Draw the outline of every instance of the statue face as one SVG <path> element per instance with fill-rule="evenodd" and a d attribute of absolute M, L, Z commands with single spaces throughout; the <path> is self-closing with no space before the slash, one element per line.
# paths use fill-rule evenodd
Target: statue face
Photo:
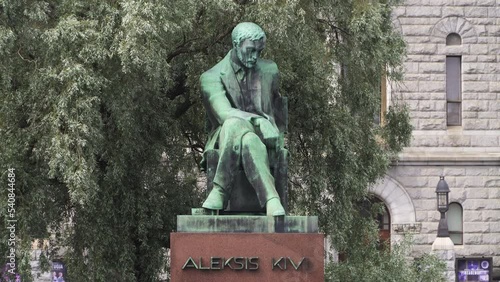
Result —
<path fill-rule="evenodd" d="M 261 52 L 265 46 L 265 41 L 262 39 L 254 41 L 247 39 L 245 39 L 240 45 L 236 47 L 237 56 L 243 65 L 248 68 L 253 68 L 255 65 L 259 57 Z"/>

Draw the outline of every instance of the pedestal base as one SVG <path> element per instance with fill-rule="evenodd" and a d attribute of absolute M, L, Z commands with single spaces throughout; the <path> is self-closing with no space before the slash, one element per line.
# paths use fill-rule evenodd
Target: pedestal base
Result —
<path fill-rule="evenodd" d="M 242 215 L 192 215 L 192 216 L 177 216 L 177 233 L 171 233 L 171 277 L 173 282 L 213 282 L 244 282 L 264 281 L 324 282 L 324 235 L 318 233 L 318 218 L 314 216 L 285 216 L 281 217 Z"/>
<path fill-rule="evenodd" d="M 276 282 L 285 281 L 324 282 L 324 234 L 314 233 L 200 233 L 171 233 L 171 277 L 173 282 L 190 282 L 201 281 L 208 282 L 235 281 L 239 282 L 270 281 Z"/>

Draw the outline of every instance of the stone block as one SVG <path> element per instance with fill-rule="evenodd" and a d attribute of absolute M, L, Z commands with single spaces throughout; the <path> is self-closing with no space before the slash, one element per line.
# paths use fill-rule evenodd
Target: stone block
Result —
<path fill-rule="evenodd" d="M 465 211 L 463 214 L 463 222 L 482 222 L 483 220 L 482 216 L 483 212 L 484 211 Z"/>
<path fill-rule="evenodd" d="M 443 136 L 439 138 L 439 146 L 446 147 L 467 147 L 471 145 L 471 137 L 469 136 L 451 135 L 449 136 Z"/>
<path fill-rule="evenodd" d="M 500 200 L 500 188 L 499 188 L 500 186 L 495 187 L 497 188 L 489 188 L 488 191 L 488 197 L 491 199 L 496 199 Z"/>
<path fill-rule="evenodd" d="M 499 138 L 496 136 L 472 136 L 471 139 L 471 146 L 476 147 L 497 147 L 500 145 L 499 142 Z"/>
<path fill-rule="evenodd" d="M 434 147 L 438 146 L 439 142 L 438 144 L 439 138 L 436 136 L 414 136 L 414 138 L 411 143 L 411 146 L 416 147 Z"/>
<path fill-rule="evenodd" d="M 427 62 L 429 63 L 419 63 L 419 69 L 420 73 L 431 73 L 435 74 L 436 73 L 440 73 L 444 74 L 445 72 L 445 65 L 441 63 Z"/>
<path fill-rule="evenodd" d="M 400 7 L 395 7 L 392 11 L 392 15 L 396 18 L 403 16 L 406 14 L 406 7 L 402 6 L 398 6 Z"/>
<path fill-rule="evenodd" d="M 459 256 L 486 256 L 493 255 L 495 251 L 493 250 L 496 250 L 489 245 L 478 244 L 474 244 L 472 245 L 466 247 L 468 248 L 458 249 L 456 251 L 456 255 Z"/>
<path fill-rule="evenodd" d="M 493 130 L 497 130 L 500 129 L 500 116 L 499 114 L 499 119 L 491 120 L 490 119 L 489 125 L 489 129 Z"/>
<path fill-rule="evenodd" d="M 490 73 L 490 70 L 488 68 L 488 64 L 482 63 L 463 63 L 462 65 L 464 74 L 485 74 Z"/>
<path fill-rule="evenodd" d="M 498 109 L 498 105 L 497 96 L 499 96 L 495 93 L 491 93 L 485 92 L 487 93 L 481 93 L 478 95 L 479 99 L 483 100 L 490 100 L 488 101 L 489 107 L 488 107 L 490 111 L 497 111 Z M 492 100 L 494 100 L 496 101 L 491 101 Z"/>
<path fill-rule="evenodd" d="M 472 166 L 466 168 L 466 174 L 465 174 L 470 180 L 471 176 L 484 176 L 488 174 L 488 172 L 487 168 L 483 167 L 476 167 Z M 475 137 L 477 136 L 472 136 Z"/>
<path fill-rule="evenodd" d="M 436 200 L 434 199 L 422 199 L 418 200 L 415 200 L 413 201 L 415 209 L 416 210 L 423 211 L 427 211 L 436 210 Z"/>
<path fill-rule="evenodd" d="M 479 6 L 495 6 L 495 0 L 476 0 L 476 5 Z"/>
<path fill-rule="evenodd" d="M 399 177 L 410 176 L 419 176 L 421 173 L 421 168 L 419 167 L 414 167 L 398 166 L 395 166 L 391 167 L 389 172 L 390 172 L 391 177 L 395 178 Z"/>
<path fill-rule="evenodd" d="M 247 216 L 233 215 L 179 215 L 177 218 L 177 232 L 189 232 L 193 233 L 208 232 L 231 233 L 240 232 L 271 233 L 275 232 L 284 233 L 318 233 L 318 220 L 317 216 L 286 216 L 282 217 L 260 216 L 251 215 Z"/>
<path fill-rule="evenodd" d="M 437 49 L 437 45 L 435 44 L 412 44 L 408 46 L 408 54 L 421 55 L 428 55 L 436 53 Z M 425 60 L 418 60 L 421 61 L 427 61 Z"/>
<path fill-rule="evenodd" d="M 500 210 L 484 210 L 482 213 L 482 220 L 485 222 L 500 222 Z"/>
<path fill-rule="evenodd" d="M 488 16 L 491 18 L 500 18 L 500 6 L 499 8 L 497 4 L 497 7 L 490 7 L 488 10 Z"/>
<path fill-rule="evenodd" d="M 463 204 L 464 210 L 467 205 L 468 210 L 469 209 L 478 210 L 500 210 L 500 202 L 496 199 L 465 199 L 464 203 Z M 483 215 L 484 217 L 484 212 Z"/>
<path fill-rule="evenodd" d="M 449 176 L 465 176 L 466 170 L 465 168 L 461 168 L 447 167 L 448 168 L 444 168 L 444 174 L 446 177 Z"/>
<path fill-rule="evenodd" d="M 442 174 L 443 174 L 443 168 L 433 167 L 435 168 L 429 167 L 431 168 L 427 167 L 428 168 L 422 168 L 421 171 L 421 175 L 424 176 L 429 176 L 433 177 L 438 176 Z M 438 180 L 440 179 L 438 178 L 437 178 Z"/>
<path fill-rule="evenodd" d="M 446 117 L 446 113 L 443 111 L 429 111 L 423 112 L 415 112 L 411 113 L 411 117 L 413 118 L 422 119 L 443 119 Z M 438 103 L 441 104 L 443 103 Z"/>
<path fill-rule="evenodd" d="M 411 54 L 413 53 L 408 52 L 407 59 L 406 61 L 409 62 L 427 62 L 431 61 L 431 56 L 429 55 Z"/>
<path fill-rule="evenodd" d="M 478 118 L 481 119 L 488 119 L 493 120 L 497 118 L 498 117 L 498 113 L 494 112 L 479 112 L 478 114 Z"/>
<path fill-rule="evenodd" d="M 482 234 L 483 244 L 496 245 L 496 246 L 500 245 L 500 238 L 499 234 Z"/>
<path fill-rule="evenodd" d="M 403 26 L 403 34 L 406 36 L 426 36 L 428 37 L 430 35 L 433 25 L 407 25 Z"/>
<path fill-rule="evenodd" d="M 440 110 L 442 109 L 437 109 L 438 105 L 436 101 L 419 101 L 419 110 L 422 111 L 433 111 Z M 443 103 L 438 103 L 441 104 L 445 104 Z"/>
<path fill-rule="evenodd" d="M 419 7 L 412 6 L 408 6 L 410 7 L 406 7 L 406 16 L 409 17 L 431 18 L 434 17 L 441 17 L 441 9 L 433 7 L 429 7 L 417 6 Z"/>
<path fill-rule="evenodd" d="M 469 130 L 485 130 L 490 129 L 489 126 L 488 120 L 480 120 L 468 119 L 464 119 L 463 121 L 463 125 L 464 129 Z"/>
<path fill-rule="evenodd" d="M 414 35 L 416 36 L 407 36 L 405 37 L 405 41 L 408 45 L 412 44 L 425 43 L 431 43 L 431 39 L 428 35 L 426 36 L 418 36 Z"/>
<path fill-rule="evenodd" d="M 461 177 L 456 177 L 455 179 L 455 183 L 454 187 L 457 188 L 464 188 L 465 186 L 466 177 L 463 177 L 459 176 Z"/>
<path fill-rule="evenodd" d="M 462 81 L 465 82 L 474 81 L 478 81 L 479 79 L 479 75 L 477 74 L 465 74 L 463 75 L 462 76 Z"/>
<path fill-rule="evenodd" d="M 488 8 L 486 7 L 474 7 L 468 8 L 470 7 L 466 8 L 465 7 L 464 13 L 465 11 L 465 17 L 470 18 L 474 17 L 479 18 L 488 17 Z"/>
<path fill-rule="evenodd" d="M 428 221 L 433 222 L 438 222 L 440 218 L 440 213 L 436 211 L 431 211 L 427 212 L 428 214 Z"/>
<path fill-rule="evenodd" d="M 416 211 L 416 220 L 417 222 L 421 222 L 428 221 L 428 212 L 424 211 Z"/>
<path fill-rule="evenodd" d="M 407 92 L 417 92 L 418 90 L 418 81 L 405 81 L 401 86 L 401 90 Z"/>
<path fill-rule="evenodd" d="M 484 187 L 488 187 L 492 188 L 496 187 L 500 187 L 500 179 L 491 179 L 487 180 L 484 184 Z"/>
<path fill-rule="evenodd" d="M 490 81 L 489 84 L 489 91 L 491 92 L 500 93 L 500 82 L 496 81 Z"/>
<path fill-rule="evenodd" d="M 466 188 L 471 188 L 480 187 L 484 187 L 485 181 L 484 177 L 468 177 L 465 179 L 464 186 Z"/>
<path fill-rule="evenodd" d="M 471 44 L 470 50 L 471 54 L 480 55 L 487 55 L 489 54 L 488 45 L 486 44 L 473 44 L 472 46 Z"/>
<path fill-rule="evenodd" d="M 450 188 L 452 192 L 450 194 L 449 199 L 450 197 L 450 202 L 456 202 L 463 203 L 466 198 L 466 190 L 463 188 L 452 188 L 454 187 Z"/>
<path fill-rule="evenodd" d="M 403 4 L 406 6 L 426 6 L 430 4 L 429 1 L 431 0 L 405 0 Z"/>
<path fill-rule="evenodd" d="M 480 62 L 496 62 L 496 55 L 478 55 L 477 57 L 477 61 Z"/>
<path fill-rule="evenodd" d="M 411 73 L 418 74 L 419 72 L 419 63 L 407 62 L 405 62 L 404 65 L 405 72 L 406 74 Z"/>
<path fill-rule="evenodd" d="M 491 222 L 489 223 L 490 227 L 490 231 L 493 233 L 500 233 L 500 222 Z M 500 236 L 500 234 L 497 234 L 497 236 Z"/>
<path fill-rule="evenodd" d="M 473 63 L 477 62 L 478 58 L 478 56 L 476 55 L 465 55 L 463 56 L 462 57 L 462 62 L 465 63 Z M 462 76 L 462 80 L 465 81 L 477 80 L 478 76 L 477 75 L 465 74 L 463 75 Z"/>
<path fill-rule="evenodd" d="M 488 101 L 467 100 L 466 101 L 465 99 L 462 103 L 463 111 L 476 112 L 487 111 L 488 109 Z"/>
<path fill-rule="evenodd" d="M 481 245 L 482 243 L 482 238 L 481 234 L 464 233 L 464 244 L 467 245 Z"/>
<path fill-rule="evenodd" d="M 419 128 L 416 129 L 427 130 L 442 130 L 446 128 L 446 121 L 443 119 L 430 119 L 428 120 L 420 120 L 419 123 Z"/>
<path fill-rule="evenodd" d="M 453 45 L 449 46 L 442 44 L 438 45 L 438 53 L 441 57 L 446 58 L 442 56 L 457 55 L 462 55 L 462 62 L 468 62 L 473 61 L 475 62 L 476 60 L 471 59 L 470 51 L 470 46 L 469 44 L 459 45 Z M 468 57 L 465 60 L 464 57 Z"/>
<path fill-rule="evenodd" d="M 497 100 L 493 101 L 488 101 L 488 109 L 493 112 L 500 112 L 500 100 Z"/>
<path fill-rule="evenodd" d="M 489 88 L 489 83 L 487 82 L 477 81 L 479 82 L 468 81 L 464 81 L 462 85 L 463 85 L 463 87 L 462 91 L 465 92 L 470 92 L 474 93 L 475 92 L 488 92 Z"/>
<path fill-rule="evenodd" d="M 476 188 L 474 189 L 470 189 L 466 190 L 466 197 L 469 199 L 488 199 L 489 197 L 488 191 L 486 189 Z"/>
<path fill-rule="evenodd" d="M 324 281 L 324 234 L 256 234 L 234 233 L 171 233 L 171 282 L 181 282 L 204 281 L 208 282 L 225 281 L 236 281 L 240 282 L 261 281 Z"/>
<path fill-rule="evenodd" d="M 447 91 L 445 89 L 446 85 L 444 82 L 440 81 L 420 81 L 418 85 L 419 87 L 419 92 L 443 92 Z"/>
<path fill-rule="evenodd" d="M 463 17 L 464 15 L 464 8 L 462 7 L 443 7 L 442 12 L 442 16 L 445 17 L 454 16 L 458 16 Z"/>

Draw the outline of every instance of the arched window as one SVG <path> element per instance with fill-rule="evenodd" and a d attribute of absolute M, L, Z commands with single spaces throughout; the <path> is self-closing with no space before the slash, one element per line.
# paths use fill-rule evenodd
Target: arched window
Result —
<path fill-rule="evenodd" d="M 446 40 L 446 44 L 447 46 L 454 45 L 461 45 L 462 43 L 461 36 L 459 34 L 455 33 L 451 33 L 447 36 Z"/>
<path fill-rule="evenodd" d="M 462 206 L 458 203 L 454 202 L 450 203 L 448 212 L 447 213 L 447 218 L 449 233 L 451 239 L 455 245 L 463 245 L 463 211 Z"/>
<path fill-rule="evenodd" d="M 461 73 L 461 56 L 454 55 L 452 56 L 446 56 L 446 89 L 447 111 L 447 126 L 460 126 L 462 125 L 461 86 L 462 82 Z M 450 33 L 446 38 L 446 46 L 454 46 L 462 44 L 461 36 L 456 33 Z"/>

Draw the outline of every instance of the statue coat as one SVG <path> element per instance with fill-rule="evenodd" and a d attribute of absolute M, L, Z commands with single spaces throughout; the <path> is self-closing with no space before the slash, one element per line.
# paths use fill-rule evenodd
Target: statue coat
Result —
<path fill-rule="evenodd" d="M 228 148 L 232 148 L 232 154 L 225 155 L 234 160 L 219 159 L 219 166 L 232 167 L 239 165 L 240 160 L 235 160 L 241 158 L 239 150 L 241 150 L 241 140 L 228 140 L 234 144 L 219 144 L 219 137 L 222 126 L 226 120 L 234 118 L 245 120 L 253 126 L 253 120 L 260 118 L 264 118 L 270 121 L 273 126 L 278 129 L 275 122 L 275 117 L 272 106 L 275 99 L 279 97 L 279 75 L 277 65 L 270 60 L 258 59 L 253 71 L 253 75 L 258 75 L 258 82 L 256 85 L 253 99 L 255 107 L 254 112 L 248 112 L 244 111 L 244 100 L 241 86 L 236 76 L 234 67 L 233 50 L 230 50 L 223 60 L 222 60 L 209 70 L 202 74 L 200 78 L 201 90 L 204 106 L 207 112 L 208 120 L 208 136 L 203 158 L 201 165 L 202 169 L 206 169 L 206 152 L 213 149 Z M 217 173 L 214 181 L 223 187 L 228 185 L 231 180 L 231 175 L 221 176 L 222 173 Z M 258 128 L 254 128 L 254 132 L 258 132 Z"/>

